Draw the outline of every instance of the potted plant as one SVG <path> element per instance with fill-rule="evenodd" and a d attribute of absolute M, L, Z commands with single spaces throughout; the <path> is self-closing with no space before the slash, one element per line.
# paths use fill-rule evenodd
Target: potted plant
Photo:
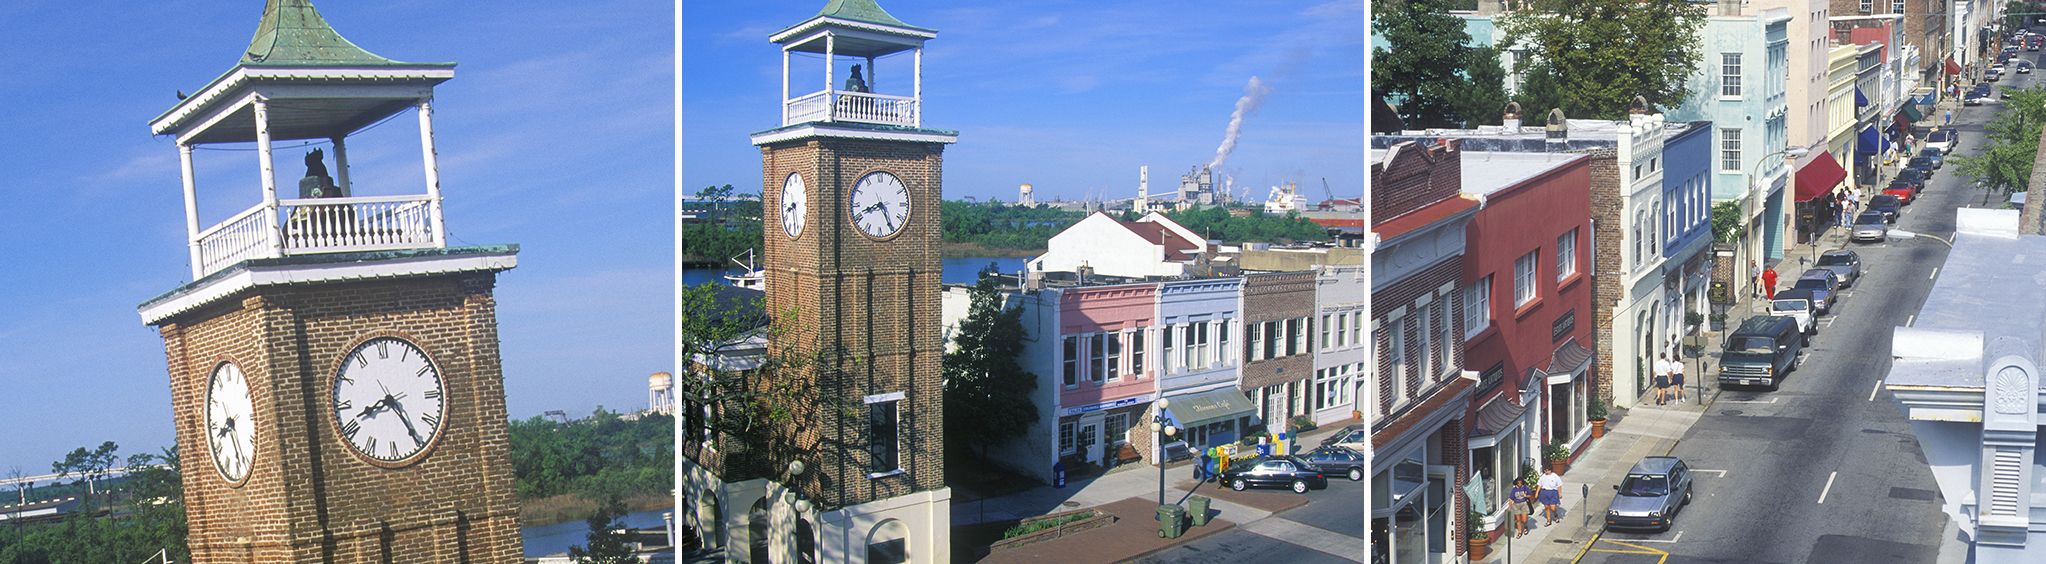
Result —
<path fill-rule="evenodd" d="M 1725 330 L 1728 314 L 1722 309 L 1713 313 L 1710 317 L 1711 322 L 1710 329 L 1716 332 Z"/>
<path fill-rule="evenodd" d="M 1565 473 L 1571 452 L 1566 441 L 1558 440 L 1548 444 L 1543 448 L 1544 456 L 1553 472 L 1559 475 Z"/>
<path fill-rule="evenodd" d="M 1706 318 L 1701 314 L 1695 311 L 1685 312 L 1685 322 L 1687 326 L 1686 334 L 1693 334 L 1697 332 L 1697 327 L 1703 323 Z"/>
<path fill-rule="evenodd" d="M 1608 412 L 1606 405 L 1598 398 L 1594 397 L 1590 399 L 1586 409 L 1587 415 L 1592 427 L 1592 439 L 1598 439 L 1605 435 Z"/>
<path fill-rule="evenodd" d="M 1489 555 L 1489 546 L 1492 540 L 1490 532 L 1481 526 L 1483 515 L 1477 511 L 1471 510 L 1467 512 L 1466 523 L 1470 561 L 1482 560 Z"/>

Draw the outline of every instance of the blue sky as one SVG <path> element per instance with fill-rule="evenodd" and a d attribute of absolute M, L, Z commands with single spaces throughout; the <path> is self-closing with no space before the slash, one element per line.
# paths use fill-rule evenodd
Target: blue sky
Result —
<path fill-rule="evenodd" d="M 959 143 L 945 150 L 945 197 L 1015 200 L 1020 183 L 1033 183 L 1040 197 L 1135 196 L 1139 165 L 1150 165 L 1153 191 L 1176 185 L 1178 176 L 1213 157 L 1238 98 L 1253 75 L 1271 90 L 1243 127 L 1239 146 L 1221 168 L 1261 201 L 1270 185 L 1295 180 L 1314 201 L 1322 198 L 1321 177 L 1344 197 L 1362 194 L 1364 21 L 1361 2 L 1244 1 L 1185 4 L 1173 2 L 955 2 L 932 0 L 882 0 L 881 6 L 910 25 L 938 29 L 938 37 L 925 45 L 923 90 L 926 126 L 960 131 Z M 778 49 L 766 36 L 815 14 L 825 1 L 688 3 L 683 8 L 684 190 L 725 183 L 756 194 L 761 187 L 759 154 L 746 135 L 777 125 L 781 69 Z M 880 60 L 879 92 L 906 87 L 910 61 Z M 822 88 L 822 62 L 804 59 L 790 91 L 799 95 Z"/>
<path fill-rule="evenodd" d="M 435 120 L 450 244 L 519 243 L 521 267 L 501 275 L 496 294 L 511 416 L 643 407 L 646 374 L 667 368 L 672 358 L 673 7 L 667 2 L 608 0 L 572 2 L 330 1 L 318 5 L 340 33 L 370 51 L 399 60 L 460 62 L 455 79 L 437 88 Z M 9 133 L 0 139 L 0 211 L 0 419 L 0 474 L 14 466 L 36 475 L 72 448 L 116 440 L 125 452 L 153 451 L 174 441 L 161 338 L 139 321 L 136 304 L 188 281 L 177 153 L 169 138 L 152 138 L 146 122 L 176 103 L 175 91 L 193 92 L 234 64 L 260 20 L 262 2 L 138 2 L 119 5 L 31 0 L 0 3 L 0 21 L 25 22 L 0 35 L 0 92 L 7 92 L 0 116 Z M 422 188 L 416 118 L 409 113 L 349 142 L 358 193 L 418 193 Z M 197 155 L 202 228 L 260 201 L 254 153 L 206 150 Z M 279 176 L 289 183 L 302 172 L 297 148 L 279 151 Z"/>

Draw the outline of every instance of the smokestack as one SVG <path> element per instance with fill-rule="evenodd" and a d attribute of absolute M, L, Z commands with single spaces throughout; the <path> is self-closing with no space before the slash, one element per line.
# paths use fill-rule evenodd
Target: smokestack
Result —
<path fill-rule="evenodd" d="M 1212 161 L 1206 167 L 1212 169 L 1220 168 L 1222 164 L 1233 151 L 1236 146 L 1244 119 L 1250 113 L 1256 110 L 1269 90 L 1258 77 L 1252 75 L 1244 88 L 1244 95 L 1237 101 L 1223 139 Z"/>
<path fill-rule="evenodd" d="M 1140 182 L 1137 199 L 1133 208 L 1137 214 L 1142 214 L 1148 212 L 1148 165 L 1140 166 Z"/>

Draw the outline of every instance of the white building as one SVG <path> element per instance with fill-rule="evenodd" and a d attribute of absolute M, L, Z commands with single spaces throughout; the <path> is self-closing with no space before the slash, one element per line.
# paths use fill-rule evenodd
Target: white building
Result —
<path fill-rule="evenodd" d="M 1149 213 L 1135 221 L 1122 221 L 1098 211 L 1049 239 L 1046 253 L 1028 262 L 1028 271 L 1033 275 L 1049 272 L 1079 272 L 1082 267 L 1089 268 L 1092 274 L 1132 278 L 1186 276 L 1189 265 L 1198 264 L 1204 256 L 1212 256 L 1212 250 L 1202 236 L 1156 212 Z"/>
<path fill-rule="evenodd" d="M 1363 265 L 1325 268 L 1316 277 L 1316 296 L 1317 334 L 1313 336 L 1315 377 L 1310 381 L 1310 409 L 1316 424 L 1322 424 L 1347 419 L 1361 412 L 1367 405 L 1356 391 L 1364 380 L 1366 355 L 1371 348 L 1368 337 L 1367 276 Z"/>

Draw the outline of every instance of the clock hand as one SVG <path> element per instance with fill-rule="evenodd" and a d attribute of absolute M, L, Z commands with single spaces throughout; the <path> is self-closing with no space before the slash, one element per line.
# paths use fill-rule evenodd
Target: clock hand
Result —
<path fill-rule="evenodd" d="M 882 215 L 887 224 L 888 230 L 892 232 L 897 228 L 893 221 L 892 215 L 883 203 Z"/>
<path fill-rule="evenodd" d="M 244 463 L 245 459 L 239 444 L 238 432 L 232 432 L 232 428 L 230 426 L 230 432 L 236 436 L 230 441 L 233 445 L 235 454 L 235 459 L 238 463 Z"/>
<path fill-rule="evenodd" d="M 411 422 L 408 414 L 403 410 L 402 406 L 393 403 L 393 410 L 399 415 L 400 419 L 406 428 L 409 435 L 414 439 L 416 444 L 423 447 L 426 441 L 420 437 L 416 431 L 415 427 Z"/>

